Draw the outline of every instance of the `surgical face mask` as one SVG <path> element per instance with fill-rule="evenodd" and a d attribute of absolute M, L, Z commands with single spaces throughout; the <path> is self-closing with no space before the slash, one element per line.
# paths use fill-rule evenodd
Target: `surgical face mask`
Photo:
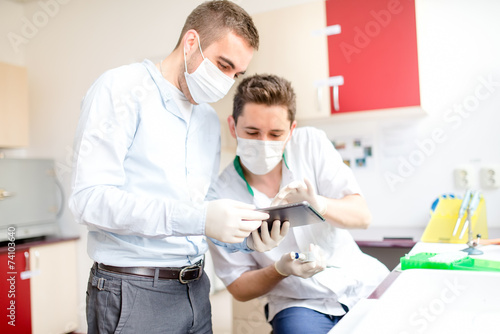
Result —
<path fill-rule="evenodd" d="M 236 133 L 237 141 L 237 148 L 236 155 L 239 156 L 242 163 L 250 172 L 256 175 L 265 175 L 275 168 L 282 159 L 284 147 L 289 136 L 283 141 L 269 141 L 239 138 Z"/>
<path fill-rule="evenodd" d="M 215 65 L 207 58 L 204 57 L 201 47 L 199 36 L 198 35 L 198 40 L 200 52 L 203 58 L 203 61 L 193 73 L 189 74 L 187 70 L 186 53 L 184 50 L 185 71 L 184 74 L 188 88 L 193 99 L 197 103 L 212 103 L 217 101 L 226 95 L 233 84 L 236 81 L 226 75 Z"/>

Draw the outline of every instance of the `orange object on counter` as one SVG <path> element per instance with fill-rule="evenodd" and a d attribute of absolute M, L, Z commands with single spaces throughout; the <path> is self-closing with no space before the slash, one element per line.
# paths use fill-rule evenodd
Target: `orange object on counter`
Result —
<path fill-rule="evenodd" d="M 498 239 L 480 239 L 479 242 L 480 245 L 500 245 L 500 238 Z M 476 241 L 477 243 L 477 240 Z"/>

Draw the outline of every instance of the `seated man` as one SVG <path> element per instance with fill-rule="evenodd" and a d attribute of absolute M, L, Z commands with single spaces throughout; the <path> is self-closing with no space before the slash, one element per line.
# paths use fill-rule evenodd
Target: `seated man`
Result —
<path fill-rule="evenodd" d="M 257 75 L 244 79 L 239 86 L 234 98 L 233 113 L 228 119 L 230 132 L 237 141 L 236 159 L 223 172 L 208 194 L 213 197 L 233 199 L 263 207 L 277 204 L 307 201 L 326 218 L 327 222 L 297 227 L 290 230 L 279 246 L 265 253 L 229 253 L 217 245 L 210 244 L 216 272 L 236 300 L 245 301 L 262 296 L 267 296 L 266 314 L 275 334 L 286 333 L 326 333 L 362 298 L 366 298 L 388 273 L 387 268 L 377 260 L 361 252 L 347 229 L 352 228 L 366 228 L 370 223 L 371 215 L 350 168 L 344 164 L 339 154 L 323 132 L 314 128 L 296 128 L 295 113 L 295 94 L 289 82 L 273 75 Z M 291 257 L 289 252 L 299 252 L 307 254 L 311 249 L 316 253 L 315 261 L 305 262 Z M 271 234 L 279 233 L 279 223 L 273 225 Z"/>

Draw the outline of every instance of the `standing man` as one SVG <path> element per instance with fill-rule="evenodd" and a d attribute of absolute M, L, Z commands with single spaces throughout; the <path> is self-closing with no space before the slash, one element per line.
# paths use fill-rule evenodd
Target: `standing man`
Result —
<path fill-rule="evenodd" d="M 295 94 L 288 80 L 272 75 L 256 75 L 244 79 L 239 85 L 234 100 L 232 116 L 228 117 L 229 130 L 237 142 L 236 159 L 222 173 L 210 192 L 211 198 L 230 198 L 262 207 L 306 201 L 326 218 L 326 222 L 296 227 L 291 230 L 278 247 L 264 253 L 229 253 L 216 246 L 210 248 L 217 275 L 221 278 L 234 298 L 240 301 L 246 301 L 263 296 L 267 296 L 266 314 L 275 334 L 325 334 L 362 298 L 367 297 L 388 273 L 387 268 L 377 260 L 361 252 L 347 229 L 366 228 L 370 223 L 371 215 L 352 172 L 344 163 L 324 132 L 310 127 L 296 128 L 295 113 Z M 292 255 L 303 252 L 304 261 Z"/>
<path fill-rule="evenodd" d="M 209 1 L 198 6 L 187 19 L 176 47 L 168 57 L 155 65 L 148 60 L 107 71 L 92 85 L 82 103 L 82 110 L 75 141 L 75 162 L 70 207 L 78 223 L 88 225 L 88 254 L 95 262 L 90 274 L 87 293 L 87 311 L 88 333 L 211 333 L 211 312 L 209 300 L 210 281 L 203 273 L 203 260 L 207 247 L 205 235 L 219 242 L 236 243 L 232 248 L 247 251 L 254 249 L 265 250 L 276 245 L 283 236 L 279 233 L 256 239 L 252 237 L 246 239 L 269 215 L 254 211 L 254 206 L 230 200 L 205 201 L 206 193 L 218 174 L 220 149 L 220 127 L 217 115 L 207 103 L 215 102 L 225 96 L 237 77 L 244 73 L 259 42 L 258 33 L 250 17 L 242 8 L 230 1 Z"/>

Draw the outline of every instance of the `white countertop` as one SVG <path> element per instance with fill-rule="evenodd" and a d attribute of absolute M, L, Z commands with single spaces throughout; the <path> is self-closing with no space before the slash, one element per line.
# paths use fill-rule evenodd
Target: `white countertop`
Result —
<path fill-rule="evenodd" d="M 366 229 L 353 229 L 349 231 L 353 237 L 357 241 L 382 241 L 386 238 L 399 238 L 401 239 L 410 238 L 414 241 L 420 241 L 422 235 L 425 229 L 425 226 L 421 227 L 407 227 L 373 226 Z M 500 238 L 500 228 L 496 227 L 489 227 L 488 230 L 489 238 Z"/>
<path fill-rule="evenodd" d="M 473 331 L 486 333 L 499 332 L 497 319 L 500 312 L 500 273 L 492 272 L 422 269 L 403 270 L 379 299 L 366 299 L 361 301 L 351 309 L 348 314 L 328 333 L 332 334 L 371 333 L 469 333 Z M 418 242 L 409 254 L 416 254 L 422 252 L 429 252 L 438 253 L 463 250 L 467 245 L 460 244 L 426 243 Z M 472 257 L 500 261 L 500 245 L 495 245 L 477 247 L 485 253 Z"/>
<path fill-rule="evenodd" d="M 408 238 L 414 241 L 419 241 L 426 227 L 370 227 L 367 229 L 353 229 L 349 231 L 353 237 L 357 241 L 382 241 L 387 238 L 393 238 L 406 239 Z"/>

